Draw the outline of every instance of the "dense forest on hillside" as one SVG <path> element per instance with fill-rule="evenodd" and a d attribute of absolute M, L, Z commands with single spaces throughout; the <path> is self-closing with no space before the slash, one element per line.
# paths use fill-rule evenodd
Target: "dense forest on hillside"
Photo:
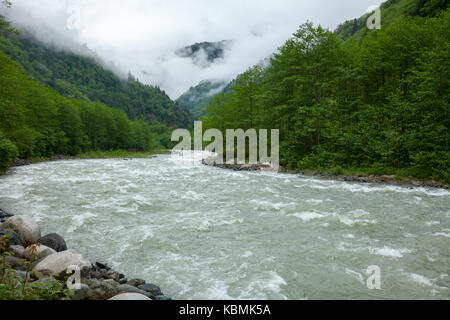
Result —
<path fill-rule="evenodd" d="M 119 149 L 126 150 L 146 151 L 170 147 L 170 133 L 172 128 L 191 126 L 192 118 L 190 113 L 174 102 L 161 89 L 142 84 L 131 75 L 126 79 L 121 79 L 103 67 L 99 61 L 91 57 L 82 56 L 42 44 L 26 33 L 20 33 L 0 15 L 0 171 L 6 169 L 17 157 L 24 158 L 50 156 L 54 154 L 75 155 L 81 152 L 96 150 L 106 151 Z M 1 0 L 0 5 L 11 6 L 9 1 Z"/>
<path fill-rule="evenodd" d="M 196 86 L 191 88 L 185 93 L 179 97 L 176 101 L 184 108 L 192 114 L 195 119 L 197 119 L 203 116 L 210 99 L 216 94 L 225 91 L 229 89 L 229 85 L 222 81 L 210 81 L 206 80 L 208 81 L 203 81 Z"/>
<path fill-rule="evenodd" d="M 8 55 L 15 61 L 19 62 L 29 75 L 67 97 L 96 102 L 100 102 L 123 111 L 132 119 L 140 119 L 152 124 L 165 124 L 171 127 L 188 127 L 192 125 L 192 116 L 167 96 L 165 92 L 158 88 L 142 84 L 131 75 L 126 79 L 121 79 L 92 58 L 79 55 L 53 47 L 47 46 L 34 39 L 22 30 L 20 35 L 10 34 L 6 37 L 0 37 L 0 49 Z"/>
<path fill-rule="evenodd" d="M 380 8 L 381 10 L 381 16 L 384 26 L 388 26 L 394 22 L 399 18 L 404 17 L 414 17 L 418 16 L 425 17 L 434 17 L 447 8 L 448 4 L 448 0 L 389 0 L 381 4 Z M 367 35 L 370 31 L 366 26 L 366 22 L 370 15 L 371 14 L 366 14 L 359 18 L 347 21 L 336 28 L 335 33 L 344 40 L 353 41 L 360 40 Z"/>
<path fill-rule="evenodd" d="M 124 112 L 107 106 L 101 103 L 63 97 L 55 91 L 34 80 L 30 80 L 22 67 L 0 51 L 0 171 L 6 169 L 17 157 L 26 158 L 40 156 L 50 156 L 54 154 L 64 154 L 73 155 L 90 150 L 113 150 L 117 149 L 146 151 L 161 147 L 158 140 L 157 130 L 142 120 L 130 121 Z"/>
<path fill-rule="evenodd" d="M 449 73 L 450 53 L 450 9 L 428 17 L 403 17 L 380 29 L 368 32 L 359 42 L 344 42 L 339 35 L 309 23 L 304 24 L 277 52 L 268 68 L 253 67 L 237 78 L 229 92 L 216 95 L 207 110 L 207 117 L 203 118 L 205 130 L 209 128 L 268 128 L 280 129 L 280 160 L 282 165 L 305 170 L 324 170 L 338 173 L 349 171 L 376 174 L 397 174 L 405 176 L 426 177 L 450 181 L 450 135 L 449 131 L 450 117 Z M 387 2 L 392 5 L 403 0 Z"/>

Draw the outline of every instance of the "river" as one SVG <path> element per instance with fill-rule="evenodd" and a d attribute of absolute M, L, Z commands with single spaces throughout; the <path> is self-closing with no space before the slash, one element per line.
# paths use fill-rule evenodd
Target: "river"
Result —
<path fill-rule="evenodd" d="M 450 192 L 442 189 L 408 188 L 376 184 L 367 184 L 322 180 L 296 175 L 253 172 L 238 172 L 204 166 L 185 157 L 173 158 L 168 154 L 149 159 L 121 160 L 72 160 L 42 163 L 11 169 L 7 175 L 0 177 L 0 208 L 16 214 L 30 215 L 40 223 L 43 234 L 54 232 L 61 234 L 71 248 L 75 248 L 88 258 L 106 260 L 116 269 L 135 277 L 139 277 L 160 285 L 165 294 L 176 299 L 450 299 Z M 380 268 L 381 289 L 369 290 L 366 283 L 369 276 L 367 268 L 374 265 Z"/>

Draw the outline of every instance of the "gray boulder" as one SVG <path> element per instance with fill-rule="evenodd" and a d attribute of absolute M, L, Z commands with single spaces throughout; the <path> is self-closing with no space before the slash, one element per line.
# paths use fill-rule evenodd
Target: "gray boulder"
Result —
<path fill-rule="evenodd" d="M 13 216 L 14 215 L 0 209 L 0 223 L 2 223 L 8 219 L 9 218 Z"/>
<path fill-rule="evenodd" d="M 149 293 L 154 297 L 158 296 L 162 296 L 163 294 L 160 288 L 157 286 L 153 284 L 146 284 L 138 286 L 139 289 Z"/>
<path fill-rule="evenodd" d="M 26 248 L 24 254 L 24 255 L 26 259 L 34 261 L 43 258 L 56 253 L 56 251 L 44 245 L 31 245 Z"/>
<path fill-rule="evenodd" d="M 82 276 L 87 274 L 92 268 L 92 264 L 80 254 L 73 250 L 69 250 L 61 252 L 52 254 L 48 256 L 41 261 L 35 266 L 33 270 L 35 272 L 39 279 L 51 276 L 61 276 L 65 275 L 68 268 L 74 266 L 79 268 Z"/>
<path fill-rule="evenodd" d="M 141 285 L 144 285 L 145 284 L 145 280 L 139 279 L 132 279 L 128 281 L 127 284 L 132 286 L 137 287 Z"/>
<path fill-rule="evenodd" d="M 33 270 L 37 264 L 38 264 L 46 258 L 47 257 L 44 257 L 33 261 L 31 265 L 31 270 Z"/>
<path fill-rule="evenodd" d="M 88 279 L 85 284 L 88 285 L 89 288 L 87 292 L 86 299 L 91 300 L 106 300 L 111 298 L 118 294 L 119 294 L 119 284 L 115 281 L 110 279 L 104 280 L 92 279 Z"/>
<path fill-rule="evenodd" d="M 161 296 L 157 296 L 153 299 L 156 300 L 164 301 L 168 301 L 172 300 L 171 298 L 163 295 L 159 295 Z"/>
<path fill-rule="evenodd" d="M 61 252 L 67 250 L 67 246 L 65 240 L 59 235 L 55 233 L 52 233 L 40 238 L 37 242 L 42 244 L 50 248 L 51 248 L 57 252 Z"/>
<path fill-rule="evenodd" d="M 25 248 L 21 245 L 11 245 L 10 247 L 9 245 L 9 250 L 15 257 L 24 258 L 25 258 Z"/>
<path fill-rule="evenodd" d="M 72 298 L 72 300 L 87 300 L 88 298 L 88 296 L 89 286 L 85 284 L 81 284 L 80 287 L 80 289 L 76 290 L 74 290 L 74 295 Z"/>
<path fill-rule="evenodd" d="M 100 269 L 104 269 L 109 270 L 108 264 L 106 262 L 100 261 L 96 261 L 96 264 L 95 262 L 96 267 Z"/>
<path fill-rule="evenodd" d="M 111 298 L 108 300 L 128 300 L 137 301 L 148 300 L 152 300 L 144 295 L 137 293 L 122 293 Z"/>
<path fill-rule="evenodd" d="M 119 272 L 111 270 L 110 270 L 106 272 L 105 271 L 104 276 L 105 278 L 115 280 L 113 281 L 119 282 L 120 278 L 120 276 Z"/>
<path fill-rule="evenodd" d="M 22 262 L 20 258 L 8 255 L 4 257 L 6 263 L 12 268 L 16 270 L 25 271 L 26 271 L 27 267 Z"/>
<path fill-rule="evenodd" d="M 13 245 L 23 246 L 23 242 L 19 234 L 13 230 L 11 229 L 4 229 L 0 228 L 0 239 L 4 239 L 4 237 L 9 236 L 9 239 L 6 246 L 9 247 Z"/>
<path fill-rule="evenodd" d="M 36 243 L 41 238 L 41 234 L 40 229 L 38 225 L 31 217 L 17 215 L 19 216 L 14 216 L 9 218 L 4 222 L 0 225 L 0 229 L 11 229 L 18 233 L 26 246 Z"/>
<path fill-rule="evenodd" d="M 122 284 L 124 285 L 119 285 L 118 290 L 119 293 L 137 293 L 148 297 L 151 298 L 152 296 L 151 294 L 133 286 L 131 286 L 126 284 Z"/>

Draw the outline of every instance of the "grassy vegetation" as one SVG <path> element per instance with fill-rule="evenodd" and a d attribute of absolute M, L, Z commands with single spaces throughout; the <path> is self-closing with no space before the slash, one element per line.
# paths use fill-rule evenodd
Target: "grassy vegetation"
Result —
<path fill-rule="evenodd" d="M 9 250 L 8 245 L 11 235 L 7 234 L 6 236 L 0 236 L 0 300 L 69 300 L 73 297 L 74 292 L 65 288 L 64 283 L 53 278 L 50 278 L 44 281 L 32 282 L 31 279 L 36 277 L 31 269 L 33 258 L 29 261 L 25 259 L 20 260 L 22 264 L 27 268 L 23 278 L 14 270 L 13 270 L 10 264 L 6 262 L 6 257 L 13 255 Z M 35 245 L 31 246 L 31 253 L 35 253 L 39 245 Z"/>

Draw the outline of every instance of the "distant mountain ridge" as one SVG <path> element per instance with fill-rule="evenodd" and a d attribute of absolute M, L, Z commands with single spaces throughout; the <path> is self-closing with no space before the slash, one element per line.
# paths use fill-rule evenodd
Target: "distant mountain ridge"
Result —
<path fill-rule="evenodd" d="M 193 63 L 204 68 L 208 67 L 212 64 L 225 57 L 226 52 L 230 47 L 233 41 L 227 40 L 223 40 L 218 42 L 203 42 L 194 44 L 180 49 L 175 52 L 176 55 L 182 58 L 190 58 Z"/>
<path fill-rule="evenodd" d="M 210 99 L 216 94 L 224 91 L 228 87 L 227 82 L 218 80 L 204 80 L 194 87 L 192 87 L 185 93 L 179 97 L 176 101 L 184 108 L 188 111 L 197 119 L 204 115 L 204 112 Z"/>

